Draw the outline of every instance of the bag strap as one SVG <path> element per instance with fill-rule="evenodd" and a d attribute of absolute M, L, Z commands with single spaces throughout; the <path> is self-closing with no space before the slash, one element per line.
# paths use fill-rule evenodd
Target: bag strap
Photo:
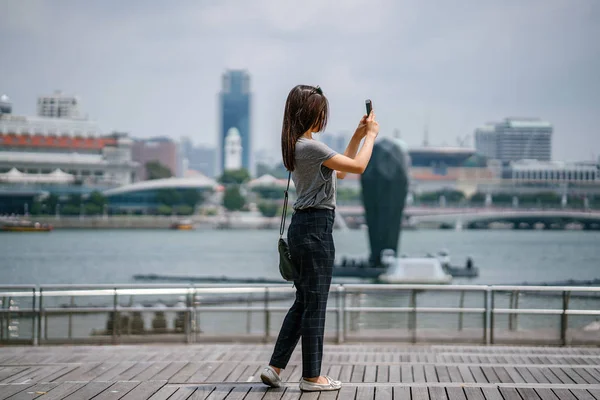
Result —
<path fill-rule="evenodd" d="M 284 203 L 282 213 L 282 217 L 280 227 L 280 240 L 283 236 L 283 235 L 285 227 L 285 222 L 287 214 L 288 198 L 288 194 L 290 183 L 291 175 L 291 171 L 289 171 L 288 180 L 286 189 L 284 193 Z"/>

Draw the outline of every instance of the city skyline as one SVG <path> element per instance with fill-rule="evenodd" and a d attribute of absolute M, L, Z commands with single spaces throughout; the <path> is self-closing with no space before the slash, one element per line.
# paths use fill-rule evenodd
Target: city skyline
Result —
<path fill-rule="evenodd" d="M 68 1 L 50 5 L 44 2 L 5 2 L 0 7 L 0 53 L 7 62 L 0 64 L 0 76 L 7 77 L 0 91 L 12 97 L 15 114 L 35 115 L 35 98 L 58 88 L 81 97 L 90 118 L 101 122 L 102 131 L 126 131 L 137 137 L 171 136 L 175 141 L 187 135 L 196 143 L 217 147 L 219 78 L 225 69 L 247 69 L 253 77 L 253 152 L 265 148 L 278 151 L 283 106 L 288 92 L 297 83 L 320 84 L 331 103 L 330 132 L 351 131 L 364 111 L 364 97 L 372 98 L 385 137 L 400 129 L 402 139 L 412 146 L 420 144 L 426 126 L 431 144 L 455 145 L 457 137 L 472 135 L 477 126 L 513 115 L 540 117 L 554 125 L 554 159 L 589 160 L 600 153 L 599 115 L 600 87 L 595 71 L 600 70 L 600 43 L 593 38 L 600 36 L 600 2 L 584 0 L 575 7 L 567 0 L 489 3 L 460 2 L 452 6 L 413 1 L 398 3 L 383 0 L 368 3 L 352 1 L 340 6 L 332 2 L 308 2 L 297 9 L 279 2 L 259 1 L 252 5 L 234 1 L 208 5 L 185 1 L 172 8 L 157 2 L 107 2 L 90 4 Z M 47 32 L 54 34 L 53 47 L 47 47 Z"/>

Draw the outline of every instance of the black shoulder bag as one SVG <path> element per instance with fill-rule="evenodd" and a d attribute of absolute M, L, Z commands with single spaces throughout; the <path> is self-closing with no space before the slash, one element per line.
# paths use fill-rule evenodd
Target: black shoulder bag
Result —
<path fill-rule="evenodd" d="M 279 263 L 279 268 L 281 276 L 287 281 L 293 281 L 300 278 L 300 273 L 296 267 L 292 262 L 287 242 L 283 237 L 287 213 L 288 199 L 288 194 L 291 176 L 291 170 L 288 177 L 287 187 L 284 193 L 284 203 L 282 212 L 282 216 L 280 228 L 280 237 L 278 241 Z"/>

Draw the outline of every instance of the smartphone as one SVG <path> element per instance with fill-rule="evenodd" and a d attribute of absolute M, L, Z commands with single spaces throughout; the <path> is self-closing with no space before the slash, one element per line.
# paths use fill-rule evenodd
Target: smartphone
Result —
<path fill-rule="evenodd" d="M 365 100 L 366 110 L 367 116 L 369 116 L 371 112 L 372 108 L 372 101 L 370 99 L 366 99 L 368 100 Z"/>

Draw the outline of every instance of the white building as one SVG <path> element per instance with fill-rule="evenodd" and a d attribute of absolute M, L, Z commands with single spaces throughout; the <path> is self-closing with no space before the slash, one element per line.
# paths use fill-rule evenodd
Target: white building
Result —
<path fill-rule="evenodd" d="M 600 172 L 599 165 L 594 164 L 593 162 L 587 163 L 582 162 L 578 163 L 556 162 L 541 162 L 534 160 L 521 160 L 510 164 L 511 178 L 514 184 L 525 183 L 565 183 L 600 184 Z"/>
<path fill-rule="evenodd" d="M 233 127 L 228 130 L 225 140 L 225 170 L 238 170 L 242 168 L 242 143 L 240 134 L 237 128 Z"/>
<path fill-rule="evenodd" d="M 478 153 L 491 159 L 495 159 L 504 162 L 516 161 L 526 159 L 532 159 L 542 161 L 550 161 L 552 158 L 552 141 L 553 127 L 549 122 L 531 118 L 507 118 L 503 122 L 497 123 L 491 123 L 479 128 L 475 132 L 475 146 Z"/>
<path fill-rule="evenodd" d="M 52 118 L 65 118 L 72 119 L 80 117 L 79 110 L 79 98 L 74 96 L 69 96 L 65 95 L 60 91 L 56 91 L 54 94 L 46 96 L 39 96 L 37 104 L 37 116 Z"/>
<path fill-rule="evenodd" d="M 0 116 L 0 173 L 6 173 L 14 169 L 20 173 L 45 175 L 52 173 L 58 169 L 72 175 L 80 182 L 87 185 L 124 185 L 132 182 L 136 163 L 132 161 L 131 153 L 132 141 L 121 133 L 102 137 L 96 123 L 85 120 L 73 120 L 58 118 L 30 117 L 4 114 Z"/>

